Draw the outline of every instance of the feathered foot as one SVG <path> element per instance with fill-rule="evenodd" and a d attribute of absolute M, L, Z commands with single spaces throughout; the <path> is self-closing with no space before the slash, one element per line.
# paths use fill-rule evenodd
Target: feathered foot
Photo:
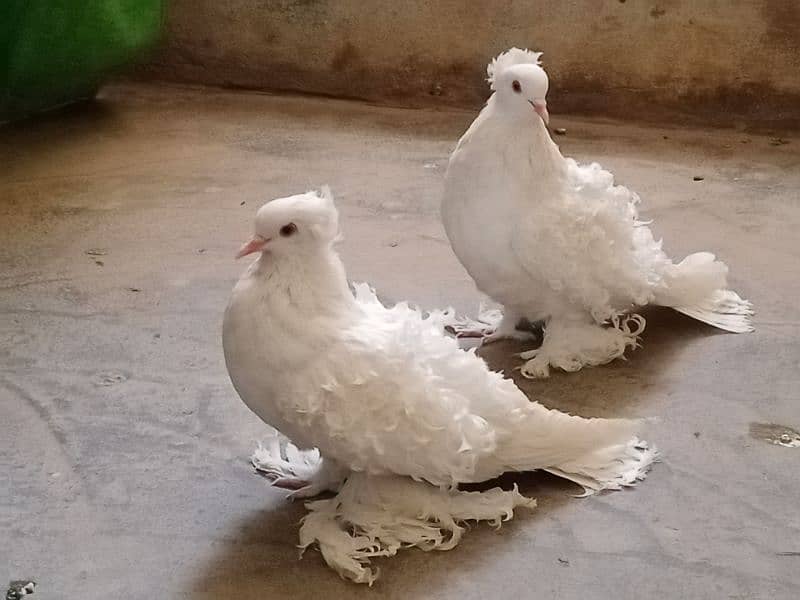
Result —
<path fill-rule="evenodd" d="M 492 326 L 470 319 L 465 319 L 461 322 L 446 325 L 445 330 L 458 338 L 485 338 L 491 336 L 495 331 Z"/>
<path fill-rule="evenodd" d="M 459 338 L 485 338 L 494 334 L 499 327 L 503 316 L 500 310 L 494 309 L 488 309 L 482 301 L 479 307 L 477 319 L 472 319 L 468 317 L 457 317 L 453 314 L 451 318 L 445 323 L 445 330 Z"/>
<path fill-rule="evenodd" d="M 318 469 L 306 483 L 306 484 L 290 493 L 287 497 L 293 500 L 311 498 L 327 491 L 337 492 L 348 475 L 348 470 L 342 468 L 337 464 L 329 460 L 323 459 Z"/>
<path fill-rule="evenodd" d="M 250 461 L 258 471 L 271 480 L 273 486 L 285 489 L 294 490 L 287 496 L 292 499 L 310 498 L 326 491 L 337 491 L 347 476 L 347 471 L 330 460 L 324 460 L 316 449 L 308 450 L 301 450 L 276 433 L 266 441 L 266 445 L 259 444 Z"/>
<path fill-rule="evenodd" d="M 506 309 L 502 312 L 496 309 L 487 309 L 482 305 L 480 309 L 477 321 L 466 317 L 455 320 L 446 325 L 446 330 L 460 338 L 482 338 L 481 344 L 485 345 L 506 339 L 515 339 L 521 341 L 530 341 L 538 338 L 533 331 L 517 328 L 521 323 L 526 322 L 524 316 L 514 311 Z"/>
<path fill-rule="evenodd" d="M 636 313 L 614 318 L 610 326 L 603 326 L 593 323 L 568 321 L 551 319 L 545 327 L 544 340 L 540 348 L 518 354 L 527 362 L 519 368 L 523 376 L 530 379 L 540 379 L 549 377 L 550 367 L 559 368 L 568 372 L 575 372 L 586 366 L 595 366 L 605 364 L 623 356 L 628 347 L 635 348 L 638 344 L 638 337 L 645 329 L 645 319 Z"/>
<path fill-rule="evenodd" d="M 538 337 L 529 329 L 520 329 L 519 327 L 524 324 L 530 325 L 522 315 L 513 311 L 506 309 L 499 324 L 492 333 L 484 336 L 482 342 L 482 346 L 506 339 L 513 339 L 521 341 L 531 341 Z"/>
<path fill-rule="evenodd" d="M 426 550 L 450 550 L 458 544 L 469 521 L 486 521 L 499 528 L 502 522 L 513 518 L 516 507 L 535 509 L 536 501 L 521 495 L 516 488 L 509 491 L 496 488 L 481 492 L 446 490 L 407 478 L 394 476 L 369 476 L 362 473 L 352 473 L 335 498 L 311 501 L 305 505 L 310 511 L 303 519 L 299 535 L 302 550 L 314 545 L 318 547 L 326 563 L 345 579 L 370 585 L 378 578 L 377 568 L 371 566 L 371 560 L 377 557 L 394 555 L 403 547 L 416 547 Z"/>
<path fill-rule="evenodd" d="M 531 341 L 536 339 L 536 335 L 530 331 L 517 330 L 516 328 L 509 331 L 503 331 L 497 330 L 490 334 L 483 337 L 481 344 L 486 345 L 499 341 L 507 339 L 512 339 L 525 342 Z"/>

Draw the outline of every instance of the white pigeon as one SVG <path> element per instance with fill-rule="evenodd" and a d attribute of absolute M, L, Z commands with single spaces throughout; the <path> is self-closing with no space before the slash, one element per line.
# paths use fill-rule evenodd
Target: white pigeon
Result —
<path fill-rule="evenodd" d="M 444 334 L 442 313 L 426 316 L 402 303 L 388 310 L 362 286 L 356 298 L 349 288 L 342 263 L 332 246 L 338 235 L 338 214 L 328 189 L 269 201 L 256 214 L 254 235 L 237 255 L 259 254 L 235 286 L 224 317 L 223 342 L 226 363 L 233 385 L 247 406 L 301 449 L 317 448 L 322 459 L 294 495 L 306 497 L 338 488 L 351 472 L 374 476 L 401 475 L 442 487 L 488 480 L 505 472 L 544 469 L 583 485 L 588 492 L 631 484 L 643 476 L 655 454 L 633 436 L 642 423 L 624 419 L 587 419 L 550 410 L 526 397 L 513 382 L 492 371 L 475 353 L 460 349 L 456 340 Z M 289 477 L 275 481 L 278 486 L 296 487 L 302 483 Z"/>
<path fill-rule="evenodd" d="M 526 360 L 521 373 L 530 378 L 548 377 L 550 366 L 573 372 L 587 365 L 601 365 L 623 355 L 644 328 L 644 318 L 629 312 L 636 307 L 651 304 L 666 306 L 716 327 L 736 333 L 751 331 L 752 304 L 726 288 L 727 266 L 708 252 L 695 253 L 674 264 L 637 214 L 638 195 L 613 181 L 613 175 L 596 163 L 581 165 L 562 155 L 546 129 L 548 77 L 540 65 L 540 53 L 513 48 L 494 59 L 487 69 L 493 95 L 458 143 L 449 161 L 441 210 L 443 223 L 455 253 L 480 290 L 504 307 L 502 322 L 484 342 L 509 337 L 526 338 L 516 327 L 520 321 L 546 321 L 542 347 L 520 355 Z"/>

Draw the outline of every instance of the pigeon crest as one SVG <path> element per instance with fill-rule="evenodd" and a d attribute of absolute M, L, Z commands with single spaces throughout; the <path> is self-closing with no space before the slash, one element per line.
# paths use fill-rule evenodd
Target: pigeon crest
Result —
<path fill-rule="evenodd" d="M 492 90 L 496 92 L 495 82 L 498 76 L 505 70 L 513 65 L 522 64 L 532 64 L 538 66 L 541 64 L 540 58 L 543 53 L 514 47 L 502 53 L 495 58 L 488 64 L 487 69 L 488 81 Z"/>

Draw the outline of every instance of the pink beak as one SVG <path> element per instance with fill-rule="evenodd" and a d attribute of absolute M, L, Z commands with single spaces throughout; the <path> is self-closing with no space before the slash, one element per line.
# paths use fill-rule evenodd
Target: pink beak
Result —
<path fill-rule="evenodd" d="M 542 98 L 543 99 L 537 99 L 531 102 L 535 112 L 541 117 L 545 124 L 545 125 L 549 125 L 549 113 L 548 113 L 546 100 Z"/>
<path fill-rule="evenodd" d="M 236 260 L 242 257 L 253 253 L 262 251 L 266 245 L 270 240 L 258 235 L 254 235 L 250 240 L 243 245 L 241 247 L 236 255 Z"/>

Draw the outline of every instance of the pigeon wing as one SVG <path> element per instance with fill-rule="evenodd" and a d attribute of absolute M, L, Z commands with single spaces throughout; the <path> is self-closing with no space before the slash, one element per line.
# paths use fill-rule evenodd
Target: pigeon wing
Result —
<path fill-rule="evenodd" d="M 666 258 L 646 225 L 639 220 L 636 208 L 638 196 L 623 186 L 614 185 L 612 175 L 596 164 L 581 166 L 571 159 L 566 159 L 566 177 L 556 197 L 536 200 L 537 209 L 523 214 L 512 229 L 511 246 L 514 259 L 538 286 L 544 286 L 592 313 L 599 322 L 635 304 L 645 304 L 652 299 L 654 264 Z"/>

